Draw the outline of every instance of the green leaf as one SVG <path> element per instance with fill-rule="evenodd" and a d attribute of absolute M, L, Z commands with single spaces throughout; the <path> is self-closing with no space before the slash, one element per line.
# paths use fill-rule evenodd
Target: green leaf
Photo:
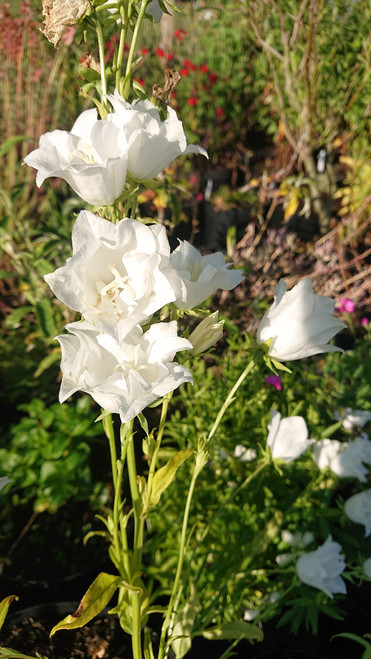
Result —
<path fill-rule="evenodd" d="M 365 647 L 365 651 L 362 656 L 362 659 L 371 659 L 371 645 L 369 642 L 357 635 L 352 633 L 339 633 L 331 638 L 331 640 L 334 638 L 342 637 L 347 638 L 356 642 L 357 642 Z"/>
<path fill-rule="evenodd" d="M 18 596 L 14 595 L 10 595 L 2 600 L 0 603 L 0 629 L 1 629 L 4 623 L 10 604 L 14 601 L 18 601 Z"/>
<path fill-rule="evenodd" d="M 57 361 L 59 361 L 61 357 L 61 348 L 58 346 L 51 351 L 44 359 L 42 359 L 38 366 L 38 367 L 33 375 L 34 378 L 38 378 L 41 374 Z"/>
<path fill-rule="evenodd" d="M 219 624 L 202 632 L 203 637 L 209 640 L 234 639 L 243 639 L 262 641 L 263 639 L 263 632 L 256 626 L 244 621 L 238 620 Z"/>
<path fill-rule="evenodd" d="M 35 309 L 38 323 L 45 337 L 48 338 L 55 337 L 56 331 L 53 318 L 53 314 L 51 304 L 49 298 L 43 298 L 41 301 L 37 302 Z"/>
<path fill-rule="evenodd" d="M 112 597 L 118 586 L 121 581 L 121 577 L 102 572 L 98 576 L 89 588 L 80 603 L 77 609 L 74 613 L 69 615 L 52 628 L 49 636 L 53 636 L 58 630 L 65 629 L 74 629 L 82 627 L 99 614 L 108 603 Z"/>
<path fill-rule="evenodd" d="M 4 324 L 6 328 L 13 328 L 18 326 L 23 318 L 29 313 L 33 311 L 33 307 L 29 305 L 27 306 L 23 306 L 19 307 L 5 317 Z"/>
<path fill-rule="evenodd" d="M 0 648 L 0 658 L 3 659 L 36 659 L 48 659 L 48 658 L 42 655 L 40 655 L 37 651 L 34 657 L 20 653 L 9 648 Z"/>
<path fill-rule="evenodd" d="M 189 456 L 195 452 L 191 449 L 186 449 L 179 452 L 175 455 L 161 468 L 156 472 L 153 479 L 152 488 L 150 495 L 150 500 L 148 503 L 149 506 L 155 505 L 159 502 L 161 495 L 165 490 L 170 485 L 174 478 L 178 469 Z"/>
<path fill-rule="evenodd" d="M 14 146 L 19 143 L 32 140 L 32 138 L 22 135 L 16 135 L 9 138 L 2 143 L 0 147 L 0 157 L 2 157 Z"/>

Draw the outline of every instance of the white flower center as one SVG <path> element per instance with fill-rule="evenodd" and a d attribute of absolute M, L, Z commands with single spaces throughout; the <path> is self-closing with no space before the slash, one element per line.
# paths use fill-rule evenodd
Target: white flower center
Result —
<path fill-rule="evenodd" d="M 200 261 L 195 261 L 190 272 L 190 281 L 195 282 L 199 279 L 198 278 L 202 271 L 202 267 L 201 266 Z"/>
<path fill-rule="evenodd" d="M 129 279 L 127 275 L 122 276 L 117 269 L 113 264 L 108 266 L 108 270 L 114 275 L 114 278 L 100 290 L 100 295 L 101 299 L 106 296 L 111 298 L 114 301 L 121 291 L 125 291 L 133 300 L 135 298 L 135 294 L 133 288 L 127 283 Z"/>
<path fill-rule="evenodd" d="M 79 148 L 76 149 L 69 154 L 68 159 L 71 163 L 78 161 L 82 161 L 88 164 L 99 164 L 101 161 L 95 149 L 90 144 L 86 143 L 80 143 Z"/>

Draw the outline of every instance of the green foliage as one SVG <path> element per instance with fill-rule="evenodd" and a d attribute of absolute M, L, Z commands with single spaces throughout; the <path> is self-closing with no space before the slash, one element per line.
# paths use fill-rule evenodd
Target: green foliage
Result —
<path fill-rule="evenodd" d="M 68 500 L 81 501 L 90 501 L 96 506 L 105 499 L 103 484 L 93 483 L 90 462 L 91 447 L 88 441 L 102 434 L 101 428 L 94 424 L 94 413 L 88 398 L 82 398 L 66 407 L 56 403 L 48 407 L 39 399 L 33 399 L 31 403 L 19 406 L 19 410 L 25 413 L 19 422 L 11 427 L 8 434 L 4 435 L 1 442 L 0 455 L 2 473 L 11 479 L 11 487 L 7 489 L 7 494 L 1 493 L 2 500 L 8 499 L 8 505 L 23 505 L 32 500 L 35 511 L 48 510 L 53 513 Z"/>
<path fill-rule="evenodd" d="M 296 575 L 295 562 L 301 552 L 282 541 L 281 534 L 284 529 L 313 532 L 315 540 L 304 551 L 309 551 L 323 542 L 330 533 L 341 544 L 350 561 L 360 565 L 360 556 L 368 557 L 367 543 L 360 527 L 356 528 L 343 516 L 341 500 L 349 495 L 349 482 L 328 472 L 320 472 L 308 452 L 291 463 L 271 462 L 265 450 L 270 407 L 277 409 L 284 416 L 302 415 L 305 419 L 311 436 L 316 439 L 332 436 L 349 441 L 349 434 L 335 420 L 335 412 L 346 406 L 369 410 L 370 339 L 365 338 L 343 356 L 332 352 L 321 358 L 290 363 L 291 372 L 281 372 L 283 389 L 279 392 L 265 382 L 266 369 L 259 367 L 243 382 L 209 445 L 210 459 L 198 478 L 192 504 L 191 527 L 188 535 L 182 597 L 186 603 L 189 592 L 189 581 L 195 585 L 199 604 L 192 635 L 200 633 L 212 624 L 220 625 L 241 618 L 245 609 L 259 609 L 259 621 L 281 614 L 281 624 L 290 624 L 294 633 L 304 624 L 316 634 L 318 617 L 322 613 L 340 620 L 344 614 L 340 607 L 323 593 L 301 583 Z M 164 459 L 174 447 L 184 450 L 188 447 L 196 449 L 199 436 L 210 428 L 230 389 L 246 366 L 249 343 L 231 329 L 228 347 L 221 356 L 212 356 L 192 362 L 195 384 L 185 386 L 176 398 L 163 452 Z M 161 510 L 150 511 L 151 525 L 157 532 L 149 540 L 148 549 L 153 560 L 147 569 L 149 577 L 160 583 L 160 590 L 166 592 L 171 585 L 179 524 L 182 517 L 191 475 L 191 471 L 162 494 Z M 256 459 L 244 463 L 233 453 L 237 444 L 256 451 Z M 276 555 L 292 552 L 292 560 L 284 567 L 277 564 Z"/>

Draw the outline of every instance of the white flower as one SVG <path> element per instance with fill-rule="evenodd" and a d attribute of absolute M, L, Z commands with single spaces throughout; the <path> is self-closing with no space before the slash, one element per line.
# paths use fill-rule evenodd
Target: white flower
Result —
<path fill-rule="evenodd" d="M 255 449 L 249 448 L 244 447 L 246 446 L 240 445 L 236 445 L 235 449 L 234 450 L 234 456 L 239 459 L 243 462 L 250 462 L 254 460 L 257 456 L 257 453 Z"/>
<path fill-rule="evenodd" d="M 316 440 L 308 439 L 309 435 L 307 426 L 304 419 L 298 416 L 287 417 L 282 419 L 280 413 L 272 408 L 271 413 L 271 419 L 268 425 L 268 431 L 267 446 L 270 447 L 273 458 L 282 460 L 288 463 L 300 456 Z"/>
<path fill-rule="evenodd" d="M 294 547 L 304 548 L 313 541 L 314 537 L 313 533 L 308 531 L 303 533 L 299 531 L 297 531 L 294 533 L 286 529 L 281 532 L 282 540 L 288 544 Z"/>
<path fill-rule="evenodd" d="M 343 442 L 333 439 L 324 439 L 316 442 L 312 448 L 313 454 L 313 458 L 319 469 L 324 470 L 328 468 L 337 475 L 343 477 L 356 477 L 362 482 L 366 481 L 368 470 L 364 463 L 371 464 L 371 441 L 364 437 L 359 437 L 350 442 Z"/>
<path fill-rule="evenodd" d="M 179 245 L 171 255 L 170 260 L 180 279 L 182 286 L 182 293 L 175 301 L 175 305 L 179 308 L 184 310 L 191 309 L 198 306 L 218 289 L 229 290 L 240 284 L 243 278 L 241 271 L 229 268 L 225 261 L 223 254 L 219 252 L 213 254 L 202 256 L 199 251 L 186 241 L 180 241 Z"/>
<path fill-rule="evenodd" d="M 365 573 L 367 577 L 369 577 L 371 580 L 371 557 L 364 562 L 363 567 Z"/>
<path fill-rule="evenodd" d="M 371 411 L 354 409 L 347 407 L 341 412 L 336 411 L 334 415 L 336 420 L 341 420 L 345 429 L 349 431 L 353 431 L 357 428 L 363 428 L 371 419 Z"/>
<path fill-rule="evenodd" d="M 66 265 L 45 276 L 47 282 L 57 297 L 73 310 L 81 312 L 84 317 L 99 328 L 112 333 L 119 339 L 124 336 L 131 327 L 148 319 L 153 313 L 176 298 L 173 285 L 177 287 L 177 281 L 173 270 L 170 266 L 170 249 L 165 229 L 161 224 L 145 225 L 133 219 L 123 219 L 116 225 L 88 211 L 81 211 L 72 230 L 73 256 L 67 260 Z"/>
<path fill-rule="evenodd" d="M 192 348 L 189 341 L 177 336 L 177 322 L 153 324 L 144 334 L 139 326 L 132 329 L 123 341 L 117 341 L 112 335 L 99 331 L 87 321 L 70 323 L 66 328 L 70 333 L 57 337 L 62 349 L 61 371 L 63 375 L 59 398 L 61 404 L 76 391 L 85 391 L 103 408 L 113 413 L 119 413 L 122 422 L 127 422 L 158 398 L 172 391 L 184 382 L 192 382 L 192 376 L 188 369 L 172 361 L 176 352 Z"/>
<path fill-rule="evenodd" d="M 299 558 L 296 564 L 297 575 L 302 582 L 313 587 L 321 590 L 327 594 L 331 599 L 335 593 L 346 594 L 346 585 L 344 581 L 340 576 L 345 568 L 345 562 L 344 557 L 340 554 L 341 546 L 339 543 L 333 541 L 330 535 L 324 544 L 320 546 L 314 551 L 304 554 Z"/>
<path fill-rule="evenodd" d="M 365 526 L 365 537 L 371 536 L 371 490 L 369 489 L 361 492 L 350 497 L 345 503 L 344 510 L 348 518 L 353 522 L 361 524 Z"/>
<path fill-rule="evenodd" d="M 328 345 L 328 341 L 338 332 L 347 326 L 332 315 L 334 308 L 334 302 L 331 298 L 314 294 L 312 284 L 309 279 L 304 279 L 288 292 L 284 280 L 280 280 L 275 290 L 275 298 L 272 305 L 262 318 L 257 333 L 258 344 L 272 339 L 268 352 L 271 357 L 280 361 L 287 361 L 299 359 L 312 355 L 325 352 L 342 351 L 336 346 Z"/>
<path fill-rule="evenodd" d="M 207 152 L 202 147 L 195 145 L 188 145 L 181 121 L 177 117 L 175 110 L 168 106 L 168 118 L 162 122 L 157 107 L 148 100 L 135 100 L 131 104 L 125 101 L 115 89 L 114 95 L 109 95 L 108 98 L 114 109 L 114 113 L 109 115 L 109 119 L 120 129 L 124 130 L 127 140 L 130 144 L 128 155 L 128 171 L 135 180 L 146 180 L 154 178 L 179 155 L 185 155 L 191 153 L 201 154 L 207 157 Z"/>
<path fill-rule="evenodd" d="M 95 108 L 83 112 L 75 122 L 70 132 L 55 130 L 42 135 L 39 142 L 39 147 L 33 151 L 25 158 L 24 162 L 37 170 L 36 183 L 39 188 L 47 177 L 59 177 L 65 180 L 79 196 L 87 202 L 96 205 L 110 205 L 121 193 L 125 183 L 127 168 L 127 154 L 128 146 L 124 131 L 119 128 L 109 119 L 99 120 Z"/>
<path fill-rule="evenodd" d="M 9 478 L 7 477 L 0 477 L 0 491 L 10 482 L 11 482 Z"/>
<path fill-rule="evenodd" d="M 218 341 L 223 335 L 223 329 L 224 321 L 218 321 L 218 310 L 205 318 L 201 321 L 189 336 L 189 340 L 192 344 L 193 348 L 191 353 L 196 356 L 206 351 Z"/>

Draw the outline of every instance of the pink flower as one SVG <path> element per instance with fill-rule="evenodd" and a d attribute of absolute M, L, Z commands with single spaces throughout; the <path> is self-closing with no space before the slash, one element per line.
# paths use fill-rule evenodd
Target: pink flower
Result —
<path fill-rule="evenodd" d="M 355 309 L 355 303 L 351 300 L 347 298 L 343 297 L 342 296 L 341 301 L 339 308 L 338 306 L 337 310 L 341 312 L 354 313 Z"/>
<path fill-rule="evenodd" d="M 369 319 L 365 317 L 361 319 L 361 323 L 363 326 L 367 326 L 369 323 Z"/>
<path fill-rule="evenodd" d="M 280 376 L 274 375 L 270 375 L 265 378 L 266 383 L 271 385 L 277 389 L 277 391 L 281 391 L 282 389 L 282 380 Z"/>

